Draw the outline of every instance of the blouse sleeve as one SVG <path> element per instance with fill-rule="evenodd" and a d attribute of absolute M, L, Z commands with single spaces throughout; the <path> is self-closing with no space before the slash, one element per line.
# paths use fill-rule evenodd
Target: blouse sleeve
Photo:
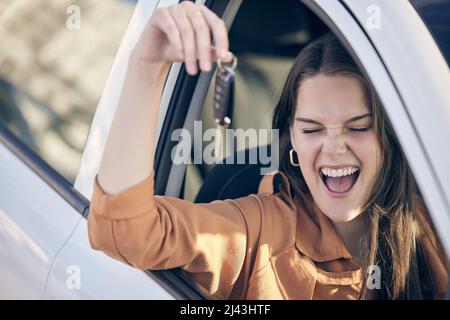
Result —
<path fill-rule="evenodd" d="M 234 200 L 215 201 L 205 204 L 197 204 L 173 197 L 154 195 L 154 171 L 147 179 L 115 195 L 106 194 L 95 179 L 88 220 L 88 232 L 91 246 L 118 260 L 136 268 L 156 270 L 180 267 L 192 275 L 197 284 L 214 298 L 230 298 L 232 291 L 243 291 L 252 268 L 251 263 L 260 232 L 261 204 L 257 196 L 250 196 Z"/>

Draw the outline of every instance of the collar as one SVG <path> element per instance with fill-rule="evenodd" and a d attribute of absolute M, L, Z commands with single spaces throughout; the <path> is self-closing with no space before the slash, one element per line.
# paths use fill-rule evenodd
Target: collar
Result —
<path fill-rule="evenodd" d="M 341 238 L 337 233 L 335 228 L 331 221 L 320 209 L 314 201 L 312 201 L 311 209 L 308 210 L 301 205 L 297 205 L 296 247 L 302 253 L 314 261 L 319 262 L 324 262 L 339 259 L 352 259 L 352 257 Z"/>
<path fill-rule="evenodd" d="M 273 186 L 276 175 L 281 177 L 281 183 L 285 185 L 280 192 L 294 204 L 297 213 L 296 232 L 296 248 L 304 255 L 316 262 L 324 262 L 339 259 L 351 259 L 352 257 L 341 238 L 337 233 L 335 228 L 331 221 L 320 209 L 315 202 L 310 194 L 305 195 L 305 201 L 312 204 L 307 208 L 302 202 L 299 195 L 292 195 L 288 179 L 284 173 L 278 171 L 264 177 L 260 185 L 259 192 L 264 192 L 274 194 L 275 187 Z"/>

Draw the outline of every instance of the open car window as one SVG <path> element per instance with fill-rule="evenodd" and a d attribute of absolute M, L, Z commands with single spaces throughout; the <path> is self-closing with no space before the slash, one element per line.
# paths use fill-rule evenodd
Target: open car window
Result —
<path fill-rule="evenodd" d="M 315 39 L 329 30 L 327 26 L 311 11 L 299 1 L 288 1 L 285 6 L 277 6 L 275 1 L 268 1 L 261 5 L 259 1 L 243 1 L 230 31 L 230 39 L 231 51 L 235 53 L 239 61 L 236 73 L 235 105 L 231 124 L 231 128 L 250 129 L 264 129 L 271 128 L 273 113 L 287 75 L 297 54 L 310 41 Z M 201 202 L 227 198 L 227 194 L 233 196 L 244 196 L 245 194 L 223 191 L 237 186 L 229 182 L 240 169 L 232 170 L 223 169 L 216 170 L 219 166 L 226 167 L 226 165 L 195 163 L 193 160 L 188 164 L 181 196 L 190 201 Z M 213 75 L 208 91 L 201 116 L 202 131 L 217 127 L 214 122 L 213 113 L 214 77 Z M 234 152 L 238 152 L 260 147 L 266 143 L 261 141 L 254 143 L 242 140 L 237 142 Z M 433 230 L 435 223 L 427 213 L 424 213 L 431 229 L 429 236 L 434 239 L 433 243 L 445 253 L 443 246 Z M 244 187 L 250 193 L 256 192 L 261 178 L 250 174 L 256 180 Z M 244 179 L 239 183 L 245 185 L 249 182 Z M 203 141 L 203 148 L 211 142 Z M 288 21 L 283 24 L 279 21 Z"/>

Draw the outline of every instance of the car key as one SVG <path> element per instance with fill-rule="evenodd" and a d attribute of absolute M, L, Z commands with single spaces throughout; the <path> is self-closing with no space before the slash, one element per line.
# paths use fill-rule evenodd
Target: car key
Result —
<path fill-rule="evenodd" d="M 227 142 L 226 137 L 226 129 L 230 126 L 234 104 L 235 69 L 237 65 L 237 59 L 234 55 L 233 61 L 231 66 L 223 66 L 220 60 L 217 61 L 218 69 L 215 80 L 214 105 L 214 120 L 216 124 L 216 130 L 214 154 L 216 161 L 219 161 L 228 155 L 224 153 L 224 148 Z M 225 148 L 226 152 L 230 148 Z"/>

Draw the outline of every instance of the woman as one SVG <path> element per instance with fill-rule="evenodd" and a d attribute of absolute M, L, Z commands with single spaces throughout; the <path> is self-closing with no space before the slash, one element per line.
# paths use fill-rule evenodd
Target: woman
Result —
<path fill-rule="evenodd" d="M 275 193 L 271 176 L 264 177 L 259 193 L 235 200 L 216 201 L 206 204 L 195 204 L 171 197 L 153 196 L 155 130 L 163 84 L 171 62 L 184 60 L 188 74 L 195 74 L 199 69 L 210 72 L 212 60 L 231 61 L 226 28 L 222 20 L 205 7 L 182 1 L 181 4 L 157 10 L 148 23 L 130 58 L 124 86 L 95 184 L 88 223 L 91 246 L 123 262 L 140 269 L 164 269 L 180 267 L 192 278 L 205 295 L 212 298 L 251 299 L 377 299 L 436 298 L 445 294 L 447 282 L 447 260 L 426 217 L 426 212 L 408 165 L 390 124 L 380 105 L 375 93 L 336 38 L 328 35 L 308 45 L 298 56 L 288 78 L 274 116 L 274 127 L 280 130 L 280 175 L 285 181 Z M 211 33 L 215 40 L 215 47 L 210 46 Z"/>

